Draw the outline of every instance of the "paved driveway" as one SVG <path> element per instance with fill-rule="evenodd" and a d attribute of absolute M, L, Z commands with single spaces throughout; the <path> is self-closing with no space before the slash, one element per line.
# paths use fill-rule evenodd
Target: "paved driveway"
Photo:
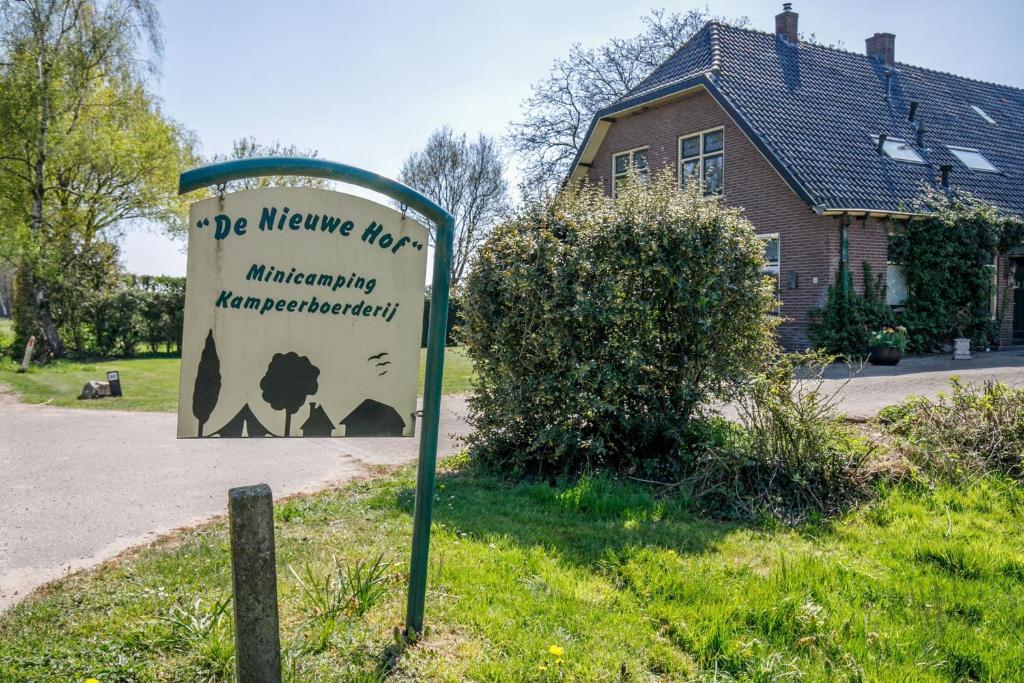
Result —
<path fill-rule="evenodd" d="M 374 465 L 393 465 L 415 460 L 417 439 L 176 440 L 173 414 L 79 410 L 20 404 L 11 395 L 0 394 L 0 540 L 0 609 L 14 603 L 26 592 L 69 571 L 92 566 L 159 535 L 225 512 L 227 488 L 261 482 L 270 484 L 277 497 L 312 490 L 372 474 Z M 852 417 L 867 417 L 911 394 L 932 396 L 948 387 L 949 376 L 957 373 L 966 381 L 999 380 L 1013 384 L 1024 384 L 1024 354 L 1004 353 L 977 354 L 971 361 L 953 362 L 948 356 L 904 359 L 896 368 L 864 367 L 841 391 L 840 408 Z M 465 399 L 457 396 L 445 398 L 440 452 L 445 455 L 459 450 L 450 435 L 467 433 Z M 845 366 L 834 366 L 828 370 L 825 390 L 839 389 L 849 376 Z"/>
<path fill-rule="evenodd" d="M 852 418 L 871 418 L 883 407 L 894 404 L 911 395 L 934 397 L 941 391 L 948 391 L 950 377 L 957 375 L 965 382 L 983 382 L 987 380 L 997 380 L 1013 385 L 1024 385 L 1024 351 L 977 353 L 968 361 L 953 361 L 949 355 L 904 358 L 897 366 L 885 367 L 866 365 L 862 368 L 854 368 L 855 375 L 846 386 L 841 386 L 849 379 L 850 369 L 838 363 L 828 369 L 823 389 L 828 392 L 839 390 L 839 409 Z"/>
<path fill-rule="evenodd" d="M 395 465 L 415 460 L 419 439 L 383 438 L 256 440 L 176 440 L 174 414 L 65 409 L 21 404 L 0 390 L 0 610 L 19 600 L 27 591 L 71 571 L 92 566 L 177 528 L 200 522 L 226 510 L 228 488 L 263 482 L 270 484 L 276 497 L 312 490 L 372 474 L 376 465 Z M 439 454 L 450 454 L 459 450 L 451 435 L 465 433 L 465 400 L 459 397 L 445 397 Z"/>

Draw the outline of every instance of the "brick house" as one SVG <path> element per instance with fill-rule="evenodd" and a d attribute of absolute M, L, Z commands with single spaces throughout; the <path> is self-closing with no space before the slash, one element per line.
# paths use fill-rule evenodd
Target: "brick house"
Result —
<path fill-rule="evenodd" d="M 825 305 L 828 286 L 834 282 L 845 258 L 860 292 L 862 262 L 885 277 L 887 303 L 897 307 L 907 299 L 900 266 L 887 262 L 888 238 L 914 217 L 911 207 L 925 185 L 963 189 L 1011 213 L 1024 216 L 1024 91 L 895 62 L 895 35 L 879 32 L 866 40 L 866 55 L 799 41 L 797 15 L 786 2 L 777 17 L 774 34 L 710 22 L 632 91 L 596 114 L 571 170 L 570 181 L 589 179 L 611 193 L 631 167 L 641 173 L 667 166 L 677 171 L 681 185 L 702 181 L 707 192 L 721 193 L 727 204 L 742 207 L 765 244 L 770 273 L 777 279 L 781 304 L 780 340 L 789 350 L 807 347 L 808 310 Z M 993 268 L 997 294 L 992 313 L 1001 319 L 1001 343 L 1024 343 L 1024 250 L 999 258 Z"/>

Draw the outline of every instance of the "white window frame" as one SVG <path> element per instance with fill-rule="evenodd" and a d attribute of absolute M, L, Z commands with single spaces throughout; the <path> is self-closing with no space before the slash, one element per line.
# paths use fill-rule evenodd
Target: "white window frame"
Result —
<path fill-rule="evenodd" d="M 947 149 L 955 156 L 960 163 L 970 170 L 985 173 L 990 173 L 999 174 L 1000 170 L 979 150 L 975 148 L 971 148 L 960 146 L 947 145 Z M 981 168 L 973 166 L 967 163 L 957 152 L 966 152 L 976 154 L 987 164 L 989 168 Z"/>
<path fill-rule="evenodd" d="M 976 105 L 970 105 L 971 108 L 982 118 L 989 124 L 994 125 L 998 125 L 997 122 L 980 107 Z"/>
<path fill-rule="evenodd" d="M 889 159 L 902 163 L 925 165 L 926 163 L 917 150 L 904 138 L 887 135 L 882 151 Z M 910 159 L 897 157 L 892 155 L 887 148 L 890 143 L 904 145 L 914 157 Z M 879 139 L 879 135 L 872 135 L 871 138 L 877 150 Z"/>
<path fill-rule="evenodd" d="M 700 179 L 704 194 L 724 195 L 725 179 L 725 145 L 724 126 L 711 128 L 678 136 L 677 141 L 677 181 L 680 188 L 685 188 L 683 170 L 685 162 L 696 160 L 698 164 Z M 704 163 L 706 158 L 710 158 L 720 156 L 722 160 L 721 173 L 721 183 L 718 191 L 714 193 L 707 192 L 705 183 L 704 170 Z M 708 153 L 704 152 L 704 138 L 706 134 L 721 132 L 722 146 L 720 150 Z M 695 156 L 683 157 L 683 141 L 697 136 L 699 140 L 699 153 Z"/>
<path fill-rule="evenodd" d="M 985 266 L 987 268 L 991 270 L 991 278 L 992 286 L 990 294 L 990 308 L 991 320 L 996 320 L 998 311 L 998 294 L 999 288 L 998 265 L 998 254 L 993 258 L 993 263 Z"/>
<path fill-rule="evenodd" d="M 772 233 L 762 233 L 756 235 L 758 239 L 765 243 L 773 239 L 777 241 L 778 245 L 777 252 L 778 257 L 775 264 L 768 264 L 761 270 L 762 274 L 775 276 L 776 288 L 776 305 L 772 313 L 775 316 L 780 316 L 782 303 L 781 296 L 781 237 L 777 231 Z"/>
<path fill-rule="evenodd" d="M 888 259 L 888 245 L 887 243 L 886 280 L 886 289 L 885 296 L 887 305 L 892 308 L 897 308 L 904 307 L 909 299 L 909 290 L 906 284 L 905 271 L 905 265 Z M 894 271 L 898 271 L 899 276 L 902 280 L 904 291 L 904 298 L 900 301 L 893 301 L 891 284 L 892 276 Z M 887 236 L 889 240 L 904 233 L 906 230 L 890 225 L 887 231 Z"/>
<path fill-rule="evenodd" d="M 648 176 L 650 169 L 650 159 L 649 146 L 644 146 L 616 152 L 611 155 L 612 193 L 612 197 L 616 198 L 618 181 L 627 177 L 630 171 L 636 170 L 640 175 L 644 177 Z M 637 152 L 647 152 L 647 166 L 642 169 L 636 169 L 635 164 L 635 156 Z M 616 172 L 616 159 L 627 154 L 629 158 L 626 171 L 619 173 Z"/>

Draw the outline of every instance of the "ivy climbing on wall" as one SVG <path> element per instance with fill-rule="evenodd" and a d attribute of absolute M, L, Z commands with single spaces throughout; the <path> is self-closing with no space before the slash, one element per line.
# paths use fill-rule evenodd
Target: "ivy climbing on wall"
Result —
<path fill-rule="evenodd" d="M 1000 321 L 1006 309 L 992 311 L 993 287 L 999 286 L 994 274 L 996 256 L 1021 243 L 1024 238 L 1024 224 L 1019 217 L 1007 215 L 994 206 L 969 195 L 927 191 L 919 201 L 915 211 L 925 215 L 909 222 L 904 231 L 891 237 L 889 259 L 902 266 L 908 294 L 905 306 L 898 314 L 886 304 L 882 275 L 873 275 L 867 263 L 863 264 L 864 294 L 856 294 L 848 268 L 843 268 L 829 291 L 826 306 L 811 313 L 810 336 L 815 346 L 843 355 L 858 356 L 866 354 L 868 336 L 871 331 L 897 323 L 906 326 L 910 338 L 908 351 L 917 352 L 937 351 L 957 336 L 969 337 L 975 346 L 987 347 L 997 341 Z"/>
<path fill-rule="evenodd" d="M 955 337 L 969 337 L 975 346 L 989 346 L 998 340 L 999 320 L 1005 311 L 992 310 L 993 287 L 999 287 L 994 271 L 997 255 L 1020 243 L 1024 235 L 1024 225 L 1019 218 L 1008 216 L 992 205 L 966 194 L 948 194 L 932 191 L 922 197 L 920 210 L 927 216 L 908 222 L 904 233 L 892 237 L 890 259 L 902 265 L 908 291 L 906 306 L 900 317 L 910 336 L 910 350 L 920 352 L 936 351 Z"/>

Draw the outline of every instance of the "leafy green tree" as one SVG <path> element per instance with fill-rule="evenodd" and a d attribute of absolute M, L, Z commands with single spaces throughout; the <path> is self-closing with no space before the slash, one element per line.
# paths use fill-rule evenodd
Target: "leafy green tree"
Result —
<path fill-rule="evenodd" d="M 0 243 L 0 256 L 18 268 L 18 336 L 22 342 L 29 334 L 38 333 L 46 353 L 60 357 L 64 352 L 54 290 L 83 294 L 67 276 L 78 259 L 93 260 L 93 250 L 113 241 L 115 228 L 135 219 L 156 220 L 181 230 L 184 203 L 175 195 L 175 177 L 191 157 L 192 137 L 160 111 L 146 89 L 146 80 L 161 52 L 157 10 L 151 0 L 0 0 L 0 215 L 4 215 Z"/>

